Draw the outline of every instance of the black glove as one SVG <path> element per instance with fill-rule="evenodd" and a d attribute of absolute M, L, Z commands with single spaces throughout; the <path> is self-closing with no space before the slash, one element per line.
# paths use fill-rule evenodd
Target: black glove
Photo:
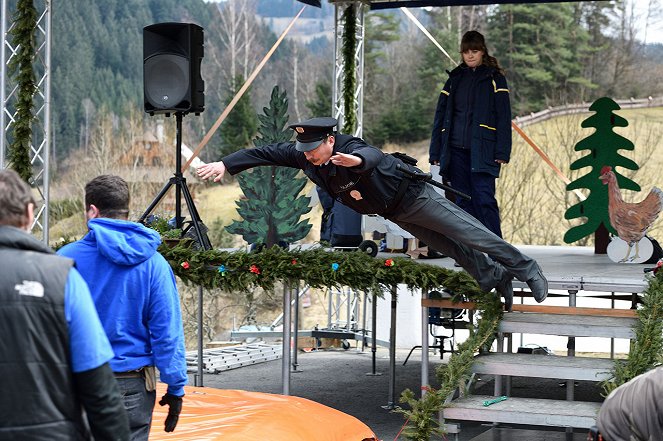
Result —
<path fill-rule="evenodd" d="M 182 407 L 182 398 L 168 393 L 166 393 L 159 402 L 159 405 L 163 406 L 167 404 L 169 407 L 168 415 L 165 421 L 165 432 L 173 432 L 177 424 Z"/>

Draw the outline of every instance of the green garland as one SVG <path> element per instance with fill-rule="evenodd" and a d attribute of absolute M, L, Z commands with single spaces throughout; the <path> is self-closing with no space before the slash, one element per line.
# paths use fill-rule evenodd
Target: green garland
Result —
<path fill-rule="evenodd" d="M 163 243 L 158 251 L 168 260 L 176 275 L 186 283 L 197 285 L 210 289 L 217 288 L 228 291 L 246 291 L 258 287 L 272 292 L 278 283 L 285 280 L 304 280 L 310 287 L 323 288 L 334 286 L 349 286 L 357 290 L 376 292 L 379 296 L 394 285 L 403 284 L 412 290 L 443 286 L 456 293 L 474 298 L 482 292 L 473 278 L 466 273 L 435 266 L 418 263 L 409 258 L 399 257 L 384 259 L 373 258 L 362 252 L 350 252 L 328 251 L 323 248 L 287 251 L 277 247 L 267 248 L 260 252 L 231 252 L 215 250 L 196 251 L 185 246 L 169 247 Z"/>
<path fill-rule="evenodd" d="M 405 390 L 400 400 L 412 407 L 412 411 L 400 410 L 408 418 L 408 425 L 403 433 L 408 439 L 426 440 L 433 434 L 442 434 L 434 416 L 442 409 L 444 401 L 457 387 L 465 383 L 469 377 L 474 356 L 480 349 L 491 345 L 502 316 L 502 307 L 498 297 L 481 291 L 474 279 L 468 273 L 420 263 L 405 257 L 383 258 L 373 258 L 362 252 L 350 252 L 328 251 L 321 248 L 296 251 L 286 251 L 278 247 L 267 248 L 257 253 L 217 251 L 219 250 L 196 251 L 186 246 L 169 247 L 163 244 L 159 250 L 169 262 L 174 271 L 185 283 L 199 285 L 209 289 L 216 288 L 234 292 L 243 291 L 251 292 L 253 288 L 259 287 L 272 292 L 279 282 L 302 280 L 312 287 L 349 286 L 357 290 L 374 292 L 379 296 L 394 286 L 402 284 L 411 290 L 427 291 L 434 287 L 444 286 L 448 291 L 455 293 L 457 299 L 463 298 L 477 302 L 477 311 L 481 318 L 475 328 L 471 328 L 469 338 L 458 346 L 448 363 L 439 367 L 437 373 L 441 386 L 438 390 L 430 389 L 422 399 L 416 400 L 413 392 Z"/>
<path fill-rule="evenodd" d="M 489 348 L 492 344 L 503 314 L 500 300 L 497 296 L 481 291 L 476 282 L 468 273 L 420 263 L 405 257 L 373 258 L 364 253 L 329 251 L 321 248 L 289 251 L 274 247 L 254 253 L 211 250 L 196 251 L 186 246 L 169 247 L 163 243 L 158 251 L 168 260 L 176 275 L 186 283 L 236 292 L 251 291 L 256 286 L 272 292 L 279 282 L 303 280 L 311 287 L 318 288 L 348 286 L 357 290 L 374 292 L 379 296 L 394 286 L 402 284 L 411 290 L 428 291 L 432 288 L 443 286 L 449 291 L 455 293 L 455 299 L 463 298 L 477 303 L 477 313 L 480 318 L 475 326 L 470 326 L 469 338 L 458 345 L 457 350 L 450 358 L 447 364 L 441 364 L 436 371 L 440 389 L 429 388 L 425 396 L 417 400 L 413 391 L 404 390 L 400 401 L 409 406 L 411 410 L 396 410 L 406 416 L 408 422 L 402 434 L 410 440 L 427 440 L 444 432 L 437 422 L 437 415 L 445 405 L 445 401 L 457 388 L 465 392 L 475 355 L 482 348 Z M 606 393 L 662 362 L 663 346 L 663 270 L 651 279 L 643 297 L 644 306 L 638 310 L 636 333 L 627 361 L 615 361 L 615 378 L 603 384 Z"/>
<path fill-rule="evenodd" d="M 498 297 L 492 294 L 481 293 L 470 298 L 477 303 L 477 311 L 482 316 L 475 327 L 469 326 L 470 334 L 468 339 L 459 344 L 447 363 L 439 365 L 436 371 L 436 376 L 441 385 L 439 389 L 428 388 L 425 396 L 417 400 L 414 393 L 408 389 L 402 392 L 400 402 L 408 405 L 412 410 L 399 409 L 397 412 L 404 414 L 408 422 L 402 433 L 408 440 L 427 441 L 434 435 L 442 436 L 445 432 L 438 424 L 437 414 L 445 407 L 445 401 L 457 388 L 464 392 L 470 376 L 475 354 L 482 348 L 490 347 L 494 339 L 503 314 L 502 305 Z"/>
<path fill-rule="evenodd" d="M 655 276 L 649 278 L 649 283 L 642 296 L 643 306 L 637 310 L 638 321 L 635 327 L 635 339 L 631 340 L 629 354 L 626 360 L 615 360 L 614 377 L 602 383 L 603 389 L 606 396 L 614 389 L 636 377 L 662 364 L 663 350 L 663 271 L 657 271 Z"/>
<path fill-rule="evenodd" d="M 29 153 L 32 140 L 32 124 L 35 117 L 33 113 L 34 102 L 33 97 L 37 90 L 33 65 L 36 51 L 35 35 L 37 27 L 37 13 L 32 0 L 19 0 L 16 6 L 16 12 L 14 18 L 14 25 L 9 32 L 13 38 L 13 43 L 17 50 L 16 54 L 11 60 L 8 67 L 10 76 L 16 74 L 17 85 L 18 89 L 16 107 L 16 116 L 13 127 L 13 137 L 8 150 L 8 159 L 11 166 L 26 182 L 32 177 L 32 166 L 30 160 Z"/>
<path fill-rule="evenodd" d="M 344 29 L 342 53 L 344 70 L 343 87 L 344 118 L 342 132 L 349 134 L 354 134 L 357 124 L 357 119 L 354 95 L 357 81 L 356 76 L 355 54 L 357 46 L 356 33 L 356 5 L 352 3 L 348 5 L 343 14 Z"/>

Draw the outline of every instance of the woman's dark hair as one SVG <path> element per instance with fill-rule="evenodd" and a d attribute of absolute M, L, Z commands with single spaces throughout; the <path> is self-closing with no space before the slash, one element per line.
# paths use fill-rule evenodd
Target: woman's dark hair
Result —
<path fill-rule="evenodd" d="M 497 59 L 489 54 L 483 35 L 477 31 L 472 30 L 465 33 L 462 38 L 461 43 L 460 52 L 461 54 L 469 50 L 479 50 L 484 51 L 482 63 L 494 68 L 501 74 L 504 76 L 505 72 L 499 64 Z"/>

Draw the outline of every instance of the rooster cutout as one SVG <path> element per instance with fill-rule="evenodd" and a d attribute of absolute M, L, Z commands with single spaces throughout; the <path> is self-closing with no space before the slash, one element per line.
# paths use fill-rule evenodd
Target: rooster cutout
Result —
<path fill-rule="evenodd" d="M 644 237 L 647 231 L 657 218 L 663 207 L 663 192 L 658 188 L 654 187 L 643 201 L 635 203 L 625 202 L 622 198 L 615 174 L 610 166 L 603 166 L 599 179 L 608 186 L 608 212 L 611 225 L 617 231 L 619 239 L 623 240 L 628 245 L 626 253 L 619 262 L 641 263 L 651 257 L 651 252 L 643 258 L 639 255 L 641 240 L 651 247 L 651 242 Z M 635 254 L 630 256 L 633 249 Z"/>

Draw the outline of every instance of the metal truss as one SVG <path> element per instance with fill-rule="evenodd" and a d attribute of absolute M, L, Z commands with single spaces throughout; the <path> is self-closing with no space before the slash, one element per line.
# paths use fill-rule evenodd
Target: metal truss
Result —
<path fill-rule="evenodd" d="M 355 108 L 357 119 L 357 126 L 353 135 L 359 137 L 363 135 L 363 101 L 364 79 L 364 38 L 365 34 L 364 23 L 364 11 L 366 6 L 362 3 L 358 2 L 349 2 L 335 2 L 335 45 L 334 49 L 335 59 L 333 82 L 333 116 L 339 120 L 339 127 L 343 127 L 343 122 L 346 111 L 343 99 L 343 80 L 345 65 L 342 53 L 345 24 L 343 20 L 343 14 L 346 9 L 354 5 L 357 9 L 356 18 L 356 37 L 357 45 L 354 57 L 354 63 L 356 67 L 356 87 L 354 93 L 354 97 L 353 104 Z"/>
<path fill-rule="evenodd" d="M 29 155 L 33 168 L 33 177 L 30 184 L 35 190 L 36 196 L 35 218 L 31 231 L 48 245 L 49 218 L 48 214 L 49 192 L 49 157 L 51 141 L 50 118 L 51 20 L 51 0 L 34 0 L 34 5 L 37 10 L 38 16 L 36 31 L 36 54 L 34 62 L 37 90 L 34 96 L 34 106 L 35 118 Z M 10 4 L 16 4 L 7 0 L 1 0 L 0 27 L 2 42 L 0 53 L 0 169 L 8 168 L 7 152 L 16 119 L 16 104 L 19 91 L 16 79 L 8 75 L 8 66 L 19 49 L 13 43 L 9 34 L 14 25 L 10 18 L 14 16 L 14 11 L 8 10 Z"/>

